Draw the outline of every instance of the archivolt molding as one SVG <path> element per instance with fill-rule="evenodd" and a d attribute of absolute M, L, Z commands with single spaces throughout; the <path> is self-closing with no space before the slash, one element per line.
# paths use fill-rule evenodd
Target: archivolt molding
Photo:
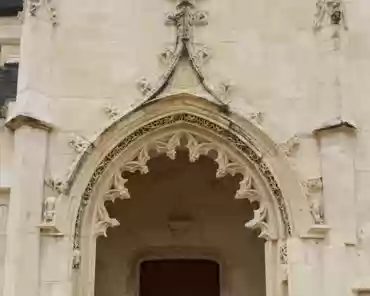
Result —
<path fill-rule="evenodd" d="M 105 234 L 108 227 L 117 226 L 119 222 L 109 217 L 104 205 L 105 201 L 113 201 L 119 198 L 123 199 L 131 197 L 125 185 L 127 181 L 123 176 L 123 172 L 140 172 L 145 175 L 149 170 L 147 164 L 153 151 L 161 154 L 165 154 L 173 160 L 176 156 L 176 149 L 184 143 L 189 152 L 189 161 L 195 161 L 202 155 L 207 155 L 211 151 L 216 151 L 218 156 L 214 158 L 218 166 L 217 177 L 222 177 L 228 174 L 234 175 L 239 173 L 243 176 L 236 198 L 246 198 L 260 203 L 260 208 L 256 210 L 254 219 L 247 223 L 247 227 L 260 229 L 262 238 L 273 238 L 276 234 L 268 226 L 268 210 L 255 186 L 255 181 L 247 170 L 246 164 L 241 164 L 230 156 L 228 152 L 202 137 L 187 130 L 181 130 L 146 144 L 137 150 L 135 154 L 116 171 L 108 186 L 106 193 L 98 207 L 97 219 L 95 228 L 98 235 Z M 178 113 L 158 118 L 142 126 L 121 140 L 102 160 L 96 168 L 83 193 L 77 215 L 75 227 L 74 248 L 80 250 L 80 242 L 82 218 L 98 182 L 107 169 L 117 158 L 124 151 L 133 143 L 147 135 L 180 123 L 206 130 L 230 143 L 257 171 L 267 185 L 279 210 L 279 214 L 287 235 L 292 235 L 292 227 L 289 220 L 288 211 L 280 188 L 273 174 L 261 156 L 260 153 L 248 139 L 241 139 L 229 129 L 196 115 L 185 113 Z"/>

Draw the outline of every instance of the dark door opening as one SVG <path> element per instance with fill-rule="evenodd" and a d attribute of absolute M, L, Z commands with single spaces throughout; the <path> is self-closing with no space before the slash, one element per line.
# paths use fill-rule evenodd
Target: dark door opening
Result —
<path fill-rule="evenodd" d="M 171 259 L 169 260 L 156 260 L 143 262 L 140 266 L 140 296 L 220 296 L 220 277 L 219 264 L 213 261 L 207 260 L 181 259 Z"/>

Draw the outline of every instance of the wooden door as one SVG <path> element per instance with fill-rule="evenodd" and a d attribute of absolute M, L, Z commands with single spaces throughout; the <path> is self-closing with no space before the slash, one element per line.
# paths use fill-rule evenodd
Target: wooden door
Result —
<path fill-rule="evenodd" d="M 220 282 L 219 267 L 218 263 L 208 260 L 192 260 L 184 259 L 174 260 L 156 260 L 143 262 L 140 267 L 140 296 L 220 296 Z"/>

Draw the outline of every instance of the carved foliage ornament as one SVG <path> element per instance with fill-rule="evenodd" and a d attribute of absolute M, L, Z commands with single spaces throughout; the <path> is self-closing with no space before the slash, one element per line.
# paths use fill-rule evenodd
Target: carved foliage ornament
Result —
<path fill-rule="evenodd" d="M 148 123 L 132 133 L 125 138 L 113 149 L 109 152 L 95 170 L 82 196 L 80 206 L 78 212 L 75 226 L 74 245 L 74 249 L 80 250 L 80 236 L 82 219 L 85 209 L 89 202 L 95 186 L 109 165 L 131 144 L 144 136 L 164 127 L 173 125 L 177 123 L 185 123 L 204 128 L 220 136 L 225 139 L 238 150 L 250 161 L 254 164 L 268 184 L 273 195 L 278 205 L 281 218 L 285 226 L 288 235 L 292 235 L 292 230 L 282 192 L 277 182 L 269 168 L 262 159 L 258 151 L 254 147 L 253 142 L 246 138 L 242 140 L 231 131 L 204 118 L 195 115 L 184 113 L 180 113 L 163 117 Z M 125 164 L 121 170 L 116 172 L 111 181 L 111 186 L 108 190 L 100 207 L 101 212 L 98 214 L 97 229 L 101 229 L 100 233 L 104 234 L 104 231 L 111 225 L 118 224 L 114 221 L 109 219 L 103 209 L 105 200 L 109 200 L 113 201 L 117 198 L 129 198 L 130 196 L 125 185 L 127 181 L 122 176 L 122 170 L 148 172 L 146 164 L 149 156 L 148 151 L 153 148 L 146 146 L 139 151 L 135 160 Z M 259 196 L 250 177 L 244 170 L 233 164 L 233 160 L 228 160 L 228 155 L 224 155 L 219 153 L 216 161 L 219 166 L 217 174 L 222 177 L 225 173 L 239 173 L 243 174 L 244 178 L 241 183 L 236 198 L 247 198 L 251 200 Z M 207 142 L 201 142 L 190 133 L 187 133 L 187 144 L 189 151 L 189 158 L 195 160 L 213 146 Z M 154 144 L 154 148 L 160 153 L 164 153 L 173 159 L 176 157 L 176 147 L 179 147 L 179 139 L 176 133 L 171 138 L 158 141 Z M 255 222 L 264 223 L 266 216 L 262 207 L 259 212 L 254 215 L 260 215 L 261 219 L 256 219 Z M 253 228 L 253 223 L 246 225 Z"/>
<path fill-rule="evenodd" d="M 91 145 L 91 142 L 90 142 L 82 137 L 77 135 L 73 135 L 75 136 L 71 136 L 68 141 L 69 145 L 78 153 L 81 153 L 88 149 Z"/>
<path fill-rule="evenodd" d="M 147 163 L 150 158 L 149 152 L 153 150 L 160 154 L 164 154 L 174 160 L 176 157 L 176 149 L 181 146 L 181 140 L 185 140 L 186 144 L 185 146 L 189 152 L 189 162 L 196 162 L 202 155 L 206 156 L 212 151 L 217 151 L 217 156 L 215 160 L 218 166 L 216 177 L 221 178 L 229 174 L 233 176 L 240 173 L 243 177 L 239 189 L 236 194 L 235 198 L 240 199 L 248 199 L 252 202 L 256 201 L 261 203 L 259 210 L 254 211 L 254 218 L 250 222 L 246 223 L 246 227 L 262 230 L 260 236 L 266 239 L 270 239 L 274 238 L 267 222 L 268 216 L 268 209 L 261 201 L 261 196 L 255 187 L 253 178 L 248 173 L 243 165 L 232 160 L 227 153 L 223 151 L 216 145 L 208 141 L 201 139 L 196 135 L 189 132 L 180 131 L 153 142 L 144 146 L 134 155 L 133 160 L 126 163 L 113 175 L 110 188 L 105 195 L 97 210 L 96 234 L 106 236 L 106 231 L 108 227 L 114 227 L 119 225 L 119 222 L 115 219 L 110 218 L 104 204 L 108 201 L 114 202 L 117 198 L 124 199 L 130 198 L 129 191 L 125 186 L 128 180 L 123 178 L 123 172 L 139 172 L 143 174 L 150 172 Z"/>
<path fill-rule="evenodd" d="M 207 80 L 205 74 L 203 73 L 202 66 L 209 58 L 210 54 L 208 50 L 204 45 L 199 48 L 193 43 L 194 29 L 197 26 L 203 26 L 208 24 L 208 14 L 203 11 L 197 11 L 192 2 L 185 0 L 181 0 L 177 7 L 177 11 L 173 13 L 168 13 L 166 17 L 166 24 L 176 26 L 176 41 L 174 49 L 166 48 L 164 52 L 160 55 L 161 60 L 168 66 L 155 85 L 151 85 L 147 79 L 143 78 L 137 82 L 138 88 L 145 97 L 143 103 L 156 99 L 158 95 L 162 92 L 168 83 L 180 61 L 181 57 L 187 57 L 192 67 L 204 88 L 207 92 L 223 106 L 227 108 L 226 98 L 228 94 L 229 87 L 221 87 L 216 90 Z"/>
<path fill-rule="evenodd" d="M 54 27 L 58 24 L 58 18 L 56 9 L 54 4 L 55 0 L 28 0 L 27 3 L 27 8 L 28 14 L 32 17 L 37 17 L 41 20 L 41 12 L 45 13 L 47 17 L 47 21 L 51 22 Z"/>

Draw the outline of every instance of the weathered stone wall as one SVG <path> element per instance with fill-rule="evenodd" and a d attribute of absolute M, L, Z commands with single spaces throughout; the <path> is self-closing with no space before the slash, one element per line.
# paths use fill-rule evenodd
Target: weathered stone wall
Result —
<path fill-rule="evenodd" d="M 351 295 L 353 287 L 360 292 L 370 288 L 370 196 L 370 124 L 368 95 L 370 91 L 370 85 L 367 81 L 370 76 L 370 4 L 368 0 L 344 1 L 341 6 L 344 10 L 338 26 L 330 24 L 330 15 L 324 15 L 321 29 L 314 31 L 315 14 L 319 12 L 314 1 L 278 0 L 274 1 L 230 0 L 205 0 L 196 2 L 197 9 L 204 10 L 209 14 L 208 25 L 194 27 L 195 45 L 206 45 L 211 57 L 203 66 L 204 73 L 216 89 L 223 81 L 231 85 L 228 99 L 231 110 L 254 122 L 285 150 L 292 166 L 303 183 L 322 178 L 323 188 L 322 198 L 325 223 L 330 229 L 324 239 L 299 241 L 291 244 L 291 262 L 307 265 L 305 270 L 292 271 L 291 287 L 305 284 L 299 280 L 310 276 L 316 284 L 300 295 Z M 27 114 L 53 126 L 47 141 L 47 153 L 37 156 L 46 159 L 45 177 L 64 178 L 78 155 L 69 142 L 79 136 L 91 141 L 112 122 L 105 110 L 106 106 L 114 106 L 121 115 L 128 113 L 144 99 L 136 84 L 144 77 L 154 83 L 167 67 L 158 57 L 163 50 L 174 46 L 176 31 L 173 26 L 165 25 L 165 13 L 175 11 L 176 1 L 162 0 L 99 1 L 95 0 L 50 1 L 50 6 L 40 6 L 33 17 L 26 13 L 23 29 L 22 57 L 17 102 L 9 110 L 10 119 L 20 114 Z M 163 95 L 185 92 L 209 98 L 184 57 Z M 13 150 L 9 131 L 6 137 L 0 136 L 0 162 L 0 183 L 12 170 L 9 160 Z M 41 274 L 53 282 L 62 277 L 67 283 L 70 275 L 55 276 L 44 270 L 53 259 L 44 259 Z M 68 295 L 69 288 L 64 287 L 45 289 L 45 295 Z M 42 256 L 48 257 L 55 241 L 46 237 L 43 241 Z M 60 261 L 70 260 L 66 252 L 69 240 L 57 241 L 66 255 Z M 323 131 L 313 132 L 323 127 Z"/>

